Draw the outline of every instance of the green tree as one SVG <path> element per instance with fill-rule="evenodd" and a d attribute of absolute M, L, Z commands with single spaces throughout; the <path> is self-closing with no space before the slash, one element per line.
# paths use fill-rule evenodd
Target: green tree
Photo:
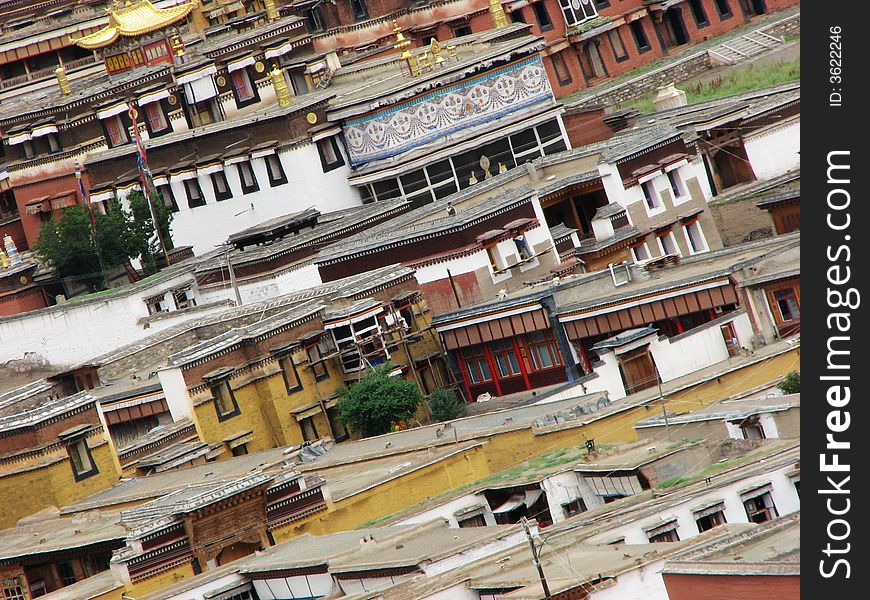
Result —
<path fill-rule="evenodd" d="M 132 192 L 126 197 L 130 207 L 130 213 L 127 242 L 129 257 L 134 258 L 139 257 L 145 274 L 153 274 L 158 270 L 157 265 L 162 257 L 162 251 L 157 237 L 150 207 L 145 195 L 138 190 Z M 173 215 L 169 208 L 158 193 L 154 193 L 151 197 L 154 213 L 160 226 L 160 231 L 168 250 L 172 247 L 171 242 L 170 227 Z"/>
<path fill-rule="evenodd" d="M 371 369 L 357 382 L 350 387 L 340 389 L 337 406 L 341 420 L 348 427 L 366 437 L 388 433 L 397 422 L 414 416 L 417 408 L 422 401 L 422 397 L 416 384 L 399 376 L 389 376 L 390 371 L 395 367 L 388 363 Z"/>
<path fill-rule="evenodd" d="M 107 285 L 101 269 L 115 267 L 136 258 L 140 259 L 146 275 L 155 273 L 162 254 L 155 232 L 151 210 L 143 193 L 134 190 L 128 197 L 130 211 L 125 210 L 116 198 L 108 203 L 105 214 L 95 214 L 93 225 L 86 207 L 76 206 L 66 208 L 60 219 L 44 222 L 34 251 L 42 261 L 54 266 L 61 277 L 73 277 L 92 290 L 102 289 Z M 171 246 L 170 227 L 173 215 L 158 193 L 152 196 L 156 216 L 168 250 Z"/>
<path fill-rule="evenodd" d="M 42 225 L 39 238 L 33 252 L 42 260 L 54 266 L 61 277 L 72 277 L 91 290 L 102 289 L 106 284 L 102 272 L 100 261 L 92 235 L 90 216 L 83 206 L 73 206 L 64 210 L 60 219 L 48 221 Z"/>
<path fill-rule="evenodd" d="M 466 412 L 466 404 L 461 400 L 451 391 L 440 388 L 438 388 L 433 391 L 428 400 L 429 407 L 431 414 L 433 420 L 441 422 L 450 420 L 465 416 Z"/>
<path fill-rule="evenodd" d="M 791 371 L 784 376 L 777 386 L 784 394 L 792 394 L 800 392 L 800 371 Z"/>

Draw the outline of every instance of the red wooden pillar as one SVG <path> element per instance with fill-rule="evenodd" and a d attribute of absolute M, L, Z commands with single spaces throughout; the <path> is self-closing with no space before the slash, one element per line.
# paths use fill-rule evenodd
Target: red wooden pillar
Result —
<path fill-rule="evenodd" d="M 457 353 L 457 361 L 463 378 L 463 382 L 466 388 L 467 396 L 470 400 L 475 400 L 470 390 L 470 379 L 468 375 L 463 356 L 460 349 Z"/>
<path fill-rule="evenodd" d="M 499 379 L 498 372 L 493 356 L 488 343 L 483 343 L 484 350 L 486 358 L 490 367 L 491 372 L 496 389 L 497 397 L 502 395 Z"/>
<path fill-rule="evenodd" d="M 512 342 L 518 361 L 527 391 L 533 389 L 529 382 L 528 374 L 523 357 L 520 351 L 520 348 L 516 336 L 512 338 Z"/>

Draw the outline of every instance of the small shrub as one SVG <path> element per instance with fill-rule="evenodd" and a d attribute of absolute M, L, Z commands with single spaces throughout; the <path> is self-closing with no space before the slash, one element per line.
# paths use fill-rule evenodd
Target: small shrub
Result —
<path fill-rule="evenodd" d="M 800 371 L 791 371 L 783 377 L 783 379 L 777 384 L 777 388 L 785 394 L 792 394 L 800 392 Z"/>
<path fill-rule="evenodd" d="M 464 402 L 456 397 L 456 395 L 451 391 L 440 388 L 437 388 L 429 397 L 429 406 L 433 420 L 440 422 L 447 421 L 461 417 L 466 414 L 466 407 Z"/>

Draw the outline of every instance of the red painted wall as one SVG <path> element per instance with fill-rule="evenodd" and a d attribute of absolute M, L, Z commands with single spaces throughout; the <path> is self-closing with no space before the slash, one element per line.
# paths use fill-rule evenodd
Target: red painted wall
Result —
<path fill-rule="evenodd" d="M 703 590 L 703 600 L 800 600 L 800 576 L 736 576 L 663 574 L 663 578 L 670 600 L 698 600 L 699 590 Z"/>

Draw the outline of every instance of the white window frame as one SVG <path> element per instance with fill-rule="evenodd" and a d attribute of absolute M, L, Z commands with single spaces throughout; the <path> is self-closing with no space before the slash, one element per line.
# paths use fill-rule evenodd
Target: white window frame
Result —
<path fill-rule="evenodd" d="M 647 215 L 651 217 L 663 213 L 666 209 L 665 204 L 661 196 L 654 183 L 658 177 L 638 184 L 640 188 L 643 204 L 646 211 Z M 650 207 L 650 201 L 655 205 Z M 649 193 L 649 198 L 647 195 L 647 189 Z"/>
<path fill-rule="evenodd" d="M 687 245 L 690 255 L 700 254 L 709 251 L 709 247 L 702 229 L 698 220 L 696 220 L 686 225 L 683 225 L 683 230 Z M 689 227 L 690 228 L 694 226 L 695 227 L 701 242 L 702 248 L 697 250 L 692 246 L 694 245 L 690 237 Z"/>
<path fill-rule="evenodd" d="M 570 27 L 577 25 L 598 16 L 594 0 L 560 0 L 560 7 L 567 26 Z M 577 4 L 576 8 L 572 5 Z"/>
<path fill-rule="evenodd" d="M 666 235 L 662 236 L 657 236 L 657 240 L 661 256 L 672 254 L 683 255 L 678 244 L 675 236 L 673 230 L 670 230 Z M 667 251 L 662 240 L 667 237 L 669 237 L 676 251 L 672 253 Z"/>
<path fill-rule="evenodd" d="M 665 175 L 668 179 L 668 185 L 673 197 L 673 203 L 675 206 L 683 203 L 691 199 L 686 186 L 685 180 L 679 168 L 665 171 Z M 677 188 L 680 192 L 678 196 L 674 191 L 674 186 L 671 180 L 671 176 L 672 177 L 676 178 Z"/>
<path fill-rule="evenodd" d="M 631 248 L 632 257 L 635 263 L 639 263 L 647 261 L 651 259 L 652 257 L 650 250 L 646 241 L 644 241 L 640 246 Z M 636 251 L 638 247 L 642 247 L 646 254 L 646 258 L 639 258 Z"/>

